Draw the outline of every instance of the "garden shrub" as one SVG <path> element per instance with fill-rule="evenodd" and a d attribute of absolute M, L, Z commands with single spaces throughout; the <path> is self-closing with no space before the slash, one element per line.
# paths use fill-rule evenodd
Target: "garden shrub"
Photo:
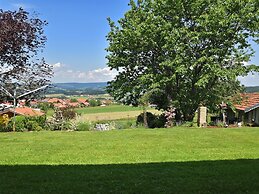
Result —
<path fill-rule="evenodd" d="M 79 131 L 90 131 L 92 128 L 92 126 L 90 122 L 79 122 L 78 124 L 77 122 L 76 130 Z"/>
<path fill-rule="evenodd" d="M 151 112 L 147 112 L 147 119 L 148 127 L 151 128 L 163 128 L 165 126 L 166 120 L 165 116 L 164 114 L 160 115 L 155 115 L 152 113 Z M 137 118 L 137 122 L 136 122 L 138 126 L 141 125 L 143 125 L 144 121 L 144 117 L 142 112 Z"/>
<path fill-rule="evenodd" d="M 194 122 L 190 121 L 186 121 L 188 122 L 184 122 L 184 123 L 180 125 L 183 127 L 193 127 L 194 126 Z"/>
<path fill-rule="evenodd" d="M 19 132 L 30 131 L 40 131 L 46 129 L 46 117 L 44 116 L 30 117 L 20 116 L 16 116 L 15 119 L 13 117 L 11 120 L 8 124 L 7 129 L 8 127 L 8 131 L 13 131 L 14 119 L 15 121 L 15 131 Z"/>
<path fill-rule="evenodd" d="M 69 107 L 69 108 L 62 109 L 60 110 L 62 115 L 65 120 L 70 120 L 76 118 L 77 114 L 75 110 L 74 109 Z"/>
<path fill-rule="evenodd" d="M 10 121 L 10 119 L 8 115 L 9 114 L 2 114 L 4 115 L 0 115 L 0 125 L 3 125 L 1 126 L 6 127 Z"/>

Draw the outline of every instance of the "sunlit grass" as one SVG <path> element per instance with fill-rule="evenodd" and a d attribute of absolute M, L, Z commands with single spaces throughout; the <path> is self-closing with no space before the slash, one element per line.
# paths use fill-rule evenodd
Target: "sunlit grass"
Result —
<path fill-rule="evenodd" d="M 257 193 L 259 189 L 259 128 L 204 129 L 194 128 L 174 128 L 170 129 L 143 129 L 121 130 L 102 132 L 38 132 L 16 133 L 0 133 L 0 193 L 131 193 Z"/>

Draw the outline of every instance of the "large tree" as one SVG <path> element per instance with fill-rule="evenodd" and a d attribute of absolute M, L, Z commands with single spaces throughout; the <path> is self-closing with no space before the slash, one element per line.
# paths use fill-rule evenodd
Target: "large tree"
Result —
<path fill-rule="evenodd" d="M 36 14 L 32 16 L 27 12 L 22 9 L 17 10 L 19 11 L 6 11 L 0 10 L 0 82 L 1 86 L 7 89 L 12 94 L 14 89 L 18 92 L 23 92 L 34 89 L 49 83 L 52 75 L 52 67 L 46 63 L 44 59 L 40 59 L 39 55 L 43 48 L 46 41 L 46 37 L 43 29 L 47 23 L 38 18 Z M 1 89 L 0 93 L 0 97 L 6 95 Z"/>
<path fill-rule="evenodd" d="M 139 100 L 145 93 L 153 91 L 149 98 L 151 102 L 157 104 L 159 109 L 168 109 L 172 107 L 176 108 L 177 115 L 185 120 L 192 120 L 195 112 L 200 104 L 211 107 L 220 103 L 222 99 L 232 95 L 243 88 L 237 78 L 258 69 L 256 65 L 245 65 L 255 53 L 251 46 L 252 40 L 258 43 L 259 21 L 259 0 L 253 0 L 185 0 L 140 0 L 136 1 L 130 0 L 130 10 L 116 23 L 109 19 L 111 30 L 107 37 L 109 43 L 107 59 L 109 68 L 119 70 L 119 74 L 109 84 L 108 90 L 114 98 L 128 104 L 138 105 Z"/>

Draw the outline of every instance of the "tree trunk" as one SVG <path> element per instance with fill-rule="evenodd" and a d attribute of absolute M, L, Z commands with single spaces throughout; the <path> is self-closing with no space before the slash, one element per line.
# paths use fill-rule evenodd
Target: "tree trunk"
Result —
<path fill-rule="evenodd" d="M 148 128 L 147 115 L 147 113 L 146 106 L 143 106 L 143 115 L 144 127 L 147 128 Z"/>

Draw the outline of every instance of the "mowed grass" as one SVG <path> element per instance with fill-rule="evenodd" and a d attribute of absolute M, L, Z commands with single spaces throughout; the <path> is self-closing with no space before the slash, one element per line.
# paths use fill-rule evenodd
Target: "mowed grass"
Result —
<path fill-rule="evenodd" d="M 85 121 L 83 120 L 90 121 L 96 121 L 113 120 L 126 119 L 135 118 L 144 111 L 141 107 L 136 107 L 120 105 L 110 105 L 104 107 L 102 106 L 94 107 L 76 108 L 75 111 L 80 114 L 80 120 Z M 147 110 L 155 114 L 161 114 L 161 112 L 152 108 L 148 108 Z M 48 110 L 47 115 L 48 117 L 52 116 L 55 112 L 52 110 Z"/>
<path fill-rule="evenodd" d="M 111 106 L 99 107 L 92 107 L 80 108 L 76 109 L 76 112 L 80 114 L 81 114 L 80 119 L 81 120 L 94 121 L 98 121 L 113 120 L 126 119 L 135 118 L 143 112 L 143 109 L 140 107 L 135 107 L 120 105 L 109 105 Z M 161 114 L 161 112 L 156 110 L 152 108 L 148 108 L 148 111 L 153 113 L 156 114 Z"/>
<path fill-rule="evenodd" d="M 77 113 L 86 114 L 103 113 L 121 112 L 127 112 L 136 111 L 140 111 L 144 110 L 140 107 L 136 107 L 121 105 L 111 105 L 107 106 L 101 106 L 93 107 L 79 108 L 75 109 Z M 155 110 L 151 108 L 150 108 L 147 110 Z"/>
<path fill-rule="evenodd" d="M 42 132 L 20 133 L 0 133 L 0 193 L 258 193 L 259 189 L 259 128 L 200 129 L 196 128 L 174 128 L 170 129 L 137 129 L 102 132 Z"/>

